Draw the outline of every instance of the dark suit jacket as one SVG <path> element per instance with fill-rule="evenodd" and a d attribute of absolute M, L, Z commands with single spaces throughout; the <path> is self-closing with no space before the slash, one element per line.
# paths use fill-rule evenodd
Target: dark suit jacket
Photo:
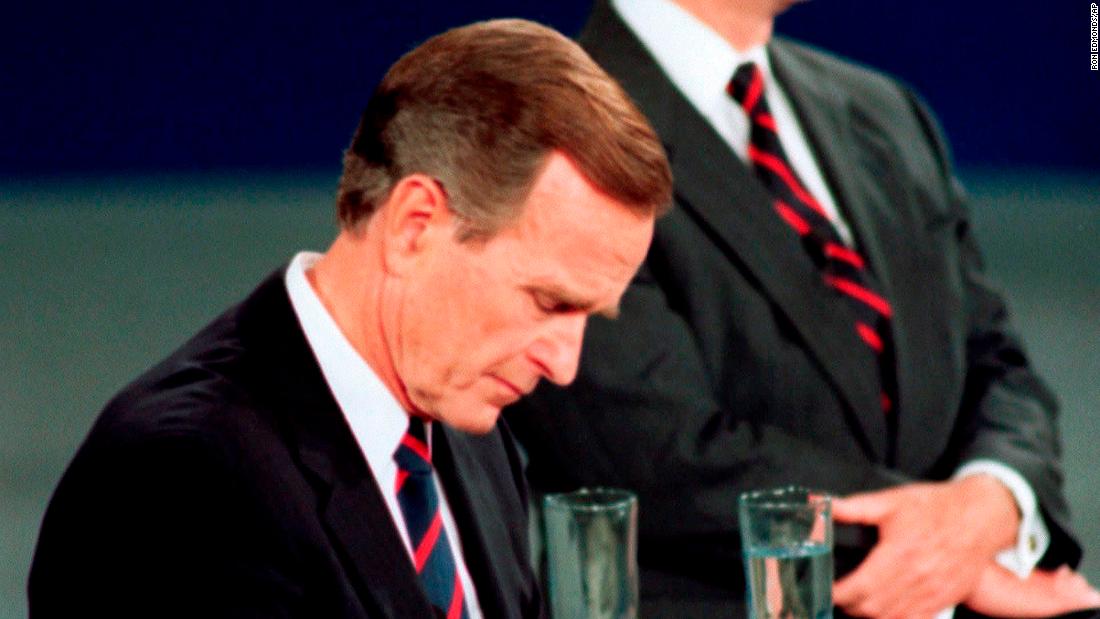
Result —
<path fill-rule="evenodd" d="M 44 520 L 29 581 L 30 616 L 175 617 L 433 617 L 432 613 L 376 483 L 322 375 L 293 312 L 280 272 L 272 276 L 239 306 L 228 311 L 163 362 L 130 385 L 106 407 L 57 488 Z M 503 424 L 485 436 L 469 436 L 434 424 L 434 460 L 454 514 L 468 566 L 486 617 L 528 617 L 540 615 L 541 602 L 527 556 L 526 491 L 513 439 Z"/>
<path fill-rule="evenodd" d="M 1018 470 L 1034 489 L 1053 537 L 1046 562 L 1076 562 L 1081 551 L 1070 534 L 1059 466 L 1055 400 L 1029 368 L 1022 349 L 1011 333 L 1003 301 L 985 279 L 961 194 L 934 121 L 911 93 L 883 76 L 788 41 L 774 40 L 767 49 L 829 184 L 894 309 L 893 332 L 898 380 L 897 435 L 893 441 L 879 403 L 872 355 L 863 354 L 846 301 L 825 286 L 820 272 L 787 225 L 773 213 L 770 194 L 672 84 L 606 2 L 599 2 L 580 40 L 593 57 L 623 84 L 663 138 L 675 180 L 675 209 L 658 223 L 648 260 L 626 293 L 618 320 L 592 319 L 586 335 L 578 380 L 567 390 L 545 385 L 507 416 L 530 456 L 529 478 L 537 490 L 560 490 L 584 484 L 610 484 L 638 490 L 643 599 L 667 598 L 674 615 L 726 613 L 743 593 L 735 498 L 742 490 L 795 483 L 846 495 L 918 479 L 943 480 L 967 459 L 994 458 Z"/>

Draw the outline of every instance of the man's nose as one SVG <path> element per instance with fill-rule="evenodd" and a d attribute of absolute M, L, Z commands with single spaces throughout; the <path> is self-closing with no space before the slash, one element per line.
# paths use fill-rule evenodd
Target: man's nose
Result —
<path fill-rule="evenodd" d="M 531 359 L 542 368 L 544 376 L 553 383 L 563 386 L 570 384 L 575 378 L 577 374 L 584 331 L 588 315 L 580 311 L 555 317 L 547 326 L 547 331 L 530 345 L 529 352 Z"/>

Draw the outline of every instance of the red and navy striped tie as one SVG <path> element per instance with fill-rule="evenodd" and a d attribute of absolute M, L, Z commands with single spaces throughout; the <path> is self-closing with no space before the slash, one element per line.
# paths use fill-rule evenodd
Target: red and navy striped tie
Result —
<path fill-rule="evenodd" d="M 443 526 L 438 494 L 434 482 L 430 455 L 425 436 L 425 422 L 419 418 L 410 416 L 410 425 L 394 455 L 398 468 L 396 483 L 397 496 L 414 552 L 414 565 L 431 605 L 442 618 L 455 619 L 468 617 L 462 586 L 447 535 Z"/>
<path fill-rule="evenodd" d="M 826 284 L 848 300 L 855 315 L 855 330 L 859 338 L 875 355 L 879 370 L 881 405 L 885 413 L 893 410 L 891 365 L 893 361 L 890 333 L 891 305 L 881 292 L 863 257 L 857 252 L 845 245 L 820 204 L 806 189 L 789 163 L 778 137 L 776 125 L 765 100 L 763 74 L 753 62 L 740 65 L 726 90 L 746 113 L 751 123 L 750 143 L 748 153 L 757 176 L 775 196 L 774 207 L 777 213 L 801 238 L 804 246 L 821 269 Z"/>

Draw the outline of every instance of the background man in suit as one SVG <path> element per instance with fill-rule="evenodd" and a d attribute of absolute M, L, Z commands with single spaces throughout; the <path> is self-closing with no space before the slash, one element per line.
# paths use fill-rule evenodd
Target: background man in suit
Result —
<path fill-rule="evenodd" d="M 773 20 L 790 2 L 783 0 L 615 0 L 598 2 L 579 41 L 636 99 L 664 140 L 675 179 L 675 209 L 658 226 L 649 257 L 625 296 L 620 321 L 594 321 L 587 334 L 579 378 L 569 390 L 543 386 L 510 417 L 531 458 L 530 479 L 541 491 L 609 483 L 635 489 L 640 494 L 642 593 L 651 615 L 727 617 L 744 593 L 736 515 L 737 494 L 750 489 L 795 483 L 850 496 L 835 504 L 837 522 L 877 528 L 878 540 L 862 565 L 836 585 L 834 601 L 849 613 L 871 616 L 928 616 L 967 600 L 990 612 L 990 586 L 1014 582 L 993 560 L 1023 578 L 1036 566 L 1074 565 L 1080 556 L 1062 496 L 1055 400 L 1033 372 L 1011 330 L 1003 301 L 983 277 L 981 259 L 968 227 L 966 206 L 937 127 L 916 96 L 891 79 L 789 41 L 771 39 Z M 1076 578 L 1077 599 L 1096 605 L 1095 595 Z M 842 561 L 854 565 L 863 555 L 839 550 Z M 1043 571 L 1028 586 L 1055 578 Z"/>
<path fill-rule="evenodd" d="M 303 252 L 176 352 L 121 392 L 104 410 L 58 487 L 43 523 L 29 585 L 31 616 L 431 617 L 528 617 L 541 615 L 540 597 L 527 558 L 525 485 L 512 437 L 497 415 L 543 378 L 565 385 L 574 378 L 585 321 L 591 312 L 612 313 L 648 248 L 655 216 L 670 202 L 670 176 L 663 150 L 649 125 L 616 84 L 571 40 L 530 22 L 507 20 L 462 27 L 431 39 L 394 64 L 371 99 L 346 157 L 338 195 L 339 234 L 324 256 Z"/>

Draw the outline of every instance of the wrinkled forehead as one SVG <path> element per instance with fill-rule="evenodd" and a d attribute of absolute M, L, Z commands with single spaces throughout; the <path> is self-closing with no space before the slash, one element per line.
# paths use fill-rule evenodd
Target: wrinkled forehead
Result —
<path fill-rule="evenodd" d="M 591 209 L 582 216 L 568 217 L 546 216 L 542 222 L 536 217 L 521 223 L 514 238 L 520 276 L 534 284 L 551 287 L 580 305 L 602 310 L 617 305 L 620 296 L 644 259 L 651 240 L 653 225 L 652 217 L 638 215 L 620 206 Z M 547 209 L 555 213 L 565 215 L 560 211 Z"/>

